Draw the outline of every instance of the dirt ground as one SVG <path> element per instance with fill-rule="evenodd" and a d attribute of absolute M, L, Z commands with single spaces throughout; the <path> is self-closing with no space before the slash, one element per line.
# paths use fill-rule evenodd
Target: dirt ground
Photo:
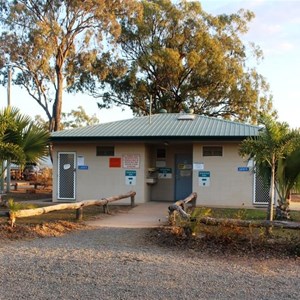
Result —
<path fill-rule="evenodd" d="M 2 196 L 2 199 L 6 200 L 11 198 L 15 200 L 16 201 L 32 201 L 39 200 L 52 199 L 52 187 L 42 188 L 44 187 L 38 187 L 36 190 L 33 185 L 29 185 L 29 182 L 22 181 L 20 182 L 19 180 L 17 190 L 12 186 L 10 192 L 11 193 L 7 193 Z"/>
<path fill-rule="evenodd" d="M 175 247 L 185 251 L 193 250 L 205 252 L 216 255 L 224 255 L 224 253 L 228 253 L 239 256 L 255 256 L 258 250 L 262 257 L 275 257 L 280 258 L 289 257 L 300 258 L 300 245 L 298 239 L 295 241 L 291 240 L 291 243 L 275 243 L 271 240 L 249 240 L 242 238 L 237 240 L 231 236 L 229 232 L 217 237 L 208 232 L 197 237 L 188 237 L 180 231 L 182 229 L 165 226 L 161 228 L 149 230 L 148 237 L 153 243 L 161 245 L 163 247 Z M 63 235 L 76 230 L 92 229 L 82 222 L 56 221 L 50 222 L 43 222 L 39 224 L 18 224 L 12 228 L 5 222 L 0 223 L 0 240 L 15 240 L 40 238 Z M 28 201 L 49 200 L 53 197 L 51 189 L 42 189 L 44 188 L 35 189 L 24 185 L 17 190 L 13 190 L 8 194 L 2 197 L 5 200 L 12 198 L 16 201 Z M 117 214 L 124 210 L 130 210 L 128 206 L 115 206 L 110 209 L 110 214 Z M 103 214 L 102 218 L 108 217 Z M 244 236 L 242 233 L 238 236 Z"/>

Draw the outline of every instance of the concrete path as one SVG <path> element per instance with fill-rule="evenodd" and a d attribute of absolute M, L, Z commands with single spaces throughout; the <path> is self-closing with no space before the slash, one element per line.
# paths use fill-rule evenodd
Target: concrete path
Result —
<path fill-rule="evenodd" d="M 130 228 L 152 228 L 161 226 L 166 224 L 168 219 L 168 206 L 172 203 L 168 202 L 146 202 L 148 203 L 139 204 L 128 212 L 120 213 L 116 215 L 107 216 L 103 219 L 87 221 L 86 224 L 91 226 L 102 227 L 107 227 Z"/>

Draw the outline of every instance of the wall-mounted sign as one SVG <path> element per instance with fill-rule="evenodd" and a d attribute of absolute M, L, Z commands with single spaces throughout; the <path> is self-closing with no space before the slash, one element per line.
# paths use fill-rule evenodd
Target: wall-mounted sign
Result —
<path fill-rule="evenodd" d="M 192 169 L 192 165 L 190 164 L 180 163 L 182 164 L 178 164 L 178 166 L 177 166 L 179 170 L 191 170 Z"/>
<path fill-rule="evenodd" d="M 193 169 L 196 170 L 204 170 L 204 163 L 196 162 L 194 163 L 193 164 Z"/>
<path fill-rule="evenodd" d="M 171 179 L 172 177 L 172 168 L 168 168 L 164 167 L 163 168 L 159 168 L 158 171 L 158 178 L 165 179 Z"/>
<path fill-rule="evenodd" d="M 113 157 L 109 158 L 109 167 L 112 168 L 120 168 L 121 166 L 121 158 L 117 157 Z"/>
<path fill-rule="evenodd" d="M 128 185 L 136 185 L 136 171 L 134 170 L 125 170 L 125 184 Z"/>
<path fill-rule="evenodd" d="M 166 167 L 166 161 L 156 161 L 156 167 L 158 168 L 162 168 Z"/>
<path fill-rule="evenodd" d="M 249 171 L 249 167 L 238 167 L 238 171 L 241 172 L 248 172 Z"/>
<path fill-rule="evenodd" d="M 210 186 L 210 171 L 199 171 L 198 176 L 199 186 L 207 187 Z"/>
<path fill-rule="evenodd" d="M 123 168 L 132 169 L 136 169 L 140 168 L 140 155 L 138 154 L 126 154 L 128 155 L 123 155 Z"/>
<path fill-rule="evenodd" d="M 85 165 L 84 158 L 84 156 L 82 155 L 78 155 L 77 158 L 77 166 L 81 166 Z"/>
<path fill-rule="evenodd" d="M 79 168 L 77 169 L 82 170 L 88 170 L 88 166 L 86 165 L 81 165 L 77 167 Z"/>
<path fill-rule="evenodd" d="M 179 175 L 182 177 L 188 177 L 192 176 L 192 171 L 190 170 L 180 170 Z"/>
<path fill-rule="evenodd" d="M 64 170 L 69 170 L 71 168 L 71 164 L 64 164 L 63 167 Z"/>

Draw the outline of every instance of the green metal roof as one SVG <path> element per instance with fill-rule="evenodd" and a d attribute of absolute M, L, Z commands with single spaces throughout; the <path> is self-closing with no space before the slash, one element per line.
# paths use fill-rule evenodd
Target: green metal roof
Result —
<path fill-rule="evenodd" d="M 52 133 L 52 141 L 74 140 L 87 139 L 97 140 L 106 139 L 144 139 L 165 138 L 188 139 L 192 140 L 199 139 L 218 139 L 222 138 L 231 139 L 242 139 L 249 136 L 254 136 L 258 135 L 259 127 L 251 125 L 214 118 L 198 115 L 177 113 L 179 114 L 169 113 L 162 113 L 150 116 L 138 117 L 130 119 L 101 124 L 68 130 L 59 131 Z"/>

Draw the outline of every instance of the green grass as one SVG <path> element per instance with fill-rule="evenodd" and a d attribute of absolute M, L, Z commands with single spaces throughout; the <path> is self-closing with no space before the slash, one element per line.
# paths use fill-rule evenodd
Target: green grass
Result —
<path fill-rule="evenodd" d="M 267 210 L 265 209 L 246 209 L 224 208 L 212 208 L 198 207 L 194 210 L 199 210 L 199 213 L 195 212 L 193 213 L 198 214 L 202 212 L 207 212 L 205 211 L 210 210 L 210 213 L 207 214 L 208 216 L 216 218 L 227 218 L 234 219 L 255 220 L 265 220 L 267 216 Z M 291 221 L 293 221 L 300 222 L 300 211 L 291 211 Z"/>
<path fill-rule="evenodd" d="M 300 211 L 291 211 L 290 215 L 291 213 L 291 220 L 296 222 L 300 222 Z"/>

